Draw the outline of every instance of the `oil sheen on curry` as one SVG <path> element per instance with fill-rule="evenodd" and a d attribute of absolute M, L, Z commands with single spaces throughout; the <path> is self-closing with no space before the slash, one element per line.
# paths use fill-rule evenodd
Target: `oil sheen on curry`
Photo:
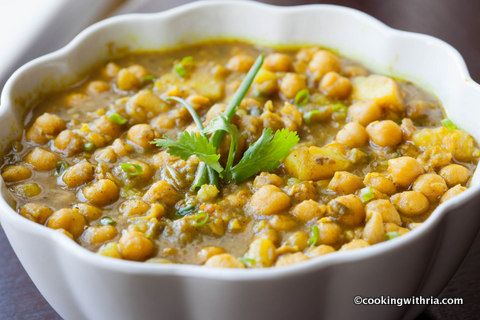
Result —
<path fill-rule="evenodd" d="M 15 199 L 17 212 L 26 218 L 62 233 L 97 254 L 113 258 L 154 263 L 181 263 L 223 268 L 257 268 L 290 265 L 336 252 L 363 248 L 400 237 L 423 223 L 437 206 L 466 190 L 479 156 L 477 145 L 473 138 L 445 116 L 439 101 L 412 83 L 373 73 L 361 65 L 319 47 L 273 49 L 240 42 L 214 42 L 179 49 L 133 54 L 100 66 L 78 85 L 40 100 L 27 118 L 22 139 L 14 144 L 2 167 L 2 176 Z"/>

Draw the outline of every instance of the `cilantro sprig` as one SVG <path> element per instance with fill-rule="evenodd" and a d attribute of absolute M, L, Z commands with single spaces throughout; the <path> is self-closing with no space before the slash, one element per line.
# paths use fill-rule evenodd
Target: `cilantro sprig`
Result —
<path fill-rule="evenodd" d="M 240 134 L 238 128 L 231 122 L 241 102 L 246 95 L 256 75 L 262 66 L 264 58 L 261 54 L 255 62 L 245 77 L 223 113 L 210 121 L 204 129 L 201 119 L 192 106 L 182 98 L 176 97 L 168 97 L 167 100 L 172 100 L 184 106 L 190 114 L 199 131 L 197 132 L 183 131 L 176 140 L 165 138 L 154 140 L 152 143 L 159 147 L 165 148 L 171 155 L 177 156 L 185 160 L 192 156 L 198 157 L 200 161 L 192 187 L 193 191 L 205 183 L 219 185 L 219 179 L 229 182 L 239 183 L 262 171 L 271 171 L 276 169 L 294 146 L 299 142 L 299 136 L 294 132 L 284 129 L 273 132 L 270 128 L 264 129 L 260 138 L 248 147 L 239 161 L 235 164 L 235 157 L 237 153 L 238 142 Z M 227 159 L 224 168 L 220 163 L 219 147 L 225 135 L 230 135 L 230 144 Z"/>

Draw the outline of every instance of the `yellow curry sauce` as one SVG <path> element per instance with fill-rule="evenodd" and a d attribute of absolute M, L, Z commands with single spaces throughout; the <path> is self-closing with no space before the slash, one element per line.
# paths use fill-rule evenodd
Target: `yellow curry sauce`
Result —
<path fill-rule="evenodd" d="M 446 118 L 438 100 L 411 83 L 371 73 L 359 64 L 317 47 L 278 50 L 237 42 L 218 42 L 162 52 L 133 54 L 106 64 L 78 85 L 40 101 L 27 120 L 25 133 L 6 157 L 2 169 L 2 176 L 16 201 L 16 210 L 24 217 L 57 230 L 98 254 L 115 258 L 160 263 L 204 264 L 213 267 L 253 268 L 288 265 L 341 250 L 361 248 L 401 236 L 421 224 L 439 204 L 464 191 L 476 166 L 479 151 L 473 138 Z M 260 53 L 266 56 L 248 92 L 229 121 L 220 122 L 239 134 L 221 131 L 216 157 L 180 156 L 173 150 L 184 137 L 209 148 L 214 135 L 212 123 L 219 120 Z M 196 184 L 201 166 L 218 178 Z M 250 174 L 237 168 L 256 143 L 258 153 L 246 160 Z M 202 121 L 196 124 L 185 104 L 190 106 Z M 229 172 L 229 154 L 232 140 L 236 143 Z M 259 155 L 260 139 L 265 143 L 263 155 Z M 260 168 L 269 168 L 264 172 L 255 172 Z"/>

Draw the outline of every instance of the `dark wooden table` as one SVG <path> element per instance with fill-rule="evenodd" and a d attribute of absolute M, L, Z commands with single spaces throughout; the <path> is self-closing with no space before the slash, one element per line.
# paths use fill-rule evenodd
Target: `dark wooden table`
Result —
<path fill-rule="evenodd" d="M 333 3 L 352 7 L 368 13 L 396 28 L 429 34 L 447 41 L 459 50 L 464 57 L 466 61 L 472 76 L 476 81 L 480 81 L 480 0 L 377 0 L 319 1 L 270 0 L 265 2 L 282 5 L 288 5 L 314 3 Z M 0 228 L 0 319 L 27 319 L 32 320 L 61 319 L 39 293 L 23 269 L 13 252 L 2 230 Z M 431 306 L 417 319 L 480 319 L 480 236 L 478 236 L 465 260 L 441 295 L 460 297 L 464 298 L 464 305 L 458 306 Z M 173 6 L 178 2 L 174 0 L 161 0 L 163 5 Z"/>

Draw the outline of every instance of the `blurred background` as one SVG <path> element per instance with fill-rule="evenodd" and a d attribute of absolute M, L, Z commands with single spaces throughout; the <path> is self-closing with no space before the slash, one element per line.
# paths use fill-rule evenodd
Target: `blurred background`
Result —
<path fill-rule="evenodd" d="M 62 47 L 84 28 L 93 23 L 104 18 L 120 14 L 139 12 L 158 12 L 193 1 L 187 0 L 0 0 L 0 42 L 2 46 L 0 53 L 0 89 L 13 71 L 29 60 Z M 465 59 L 473 79 L 480 82 L 480 42 L 478 38 L 480 31 L 480 0 L 355 0 L 321 1 L 289 0 L 267 0 L 262 2 L 279 5 L 295 5 L 319 3 L 338 4 L 358 9 L 367 13 L 395 28 L 429 34 L 444 40 L 458 49 Z M 0 228 L 0 319 L 22 319 L 39 320 L 60 318 L 42 297 L 29 278 L 15 256 L 2 230 Z M 445 297 L 462 297 L 465 304 L 458 306 L 431 306 L 417 319 L 480 319 L 480 235 L 476 240 L 459 269 L 441 295 Z"/>

